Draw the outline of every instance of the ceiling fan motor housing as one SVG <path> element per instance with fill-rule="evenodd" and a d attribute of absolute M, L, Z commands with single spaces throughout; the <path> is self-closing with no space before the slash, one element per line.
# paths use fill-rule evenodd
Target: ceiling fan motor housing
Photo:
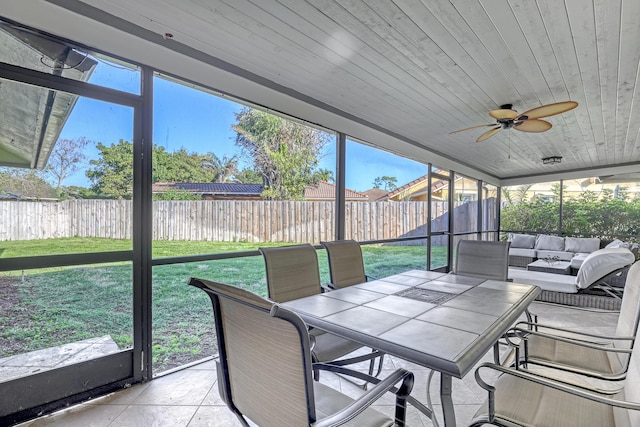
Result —
<path fill-rule="evenodd" d="M 496 121 L 502 126 L 502 129 L 508 129 L 512 128 L 515 124 L 514 119 L 510 119 L 506 118 L 504 119 L 500 119 Z"/>

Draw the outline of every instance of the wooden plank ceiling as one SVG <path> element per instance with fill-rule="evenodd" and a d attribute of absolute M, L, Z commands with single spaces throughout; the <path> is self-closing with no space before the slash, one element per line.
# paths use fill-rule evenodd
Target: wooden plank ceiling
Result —
<path fill-rule="evenodd" d="M 627 169 L 640 163 L 638 76 L 640 56 L 640 0 L 289 0 L 86 0 L 82 2 L 156 34 L 172 33 L 174 41 L 221 60 L 341 112 L 355 120 L 379 127 L 416 145 L 506 182 L 522 181 L 533 175 L 623 166 Z M 578 101 L 577 109 L 547 119 L 554 127 L 545 133 L 527 133 L 504 129 L 482 143 L 473 142 L 487 127 L 449 135 L 453 130 L 496 122 L 487 113 L 503 104 L 511 104 L 519 113 L 541 105 L 568 100 Z M 542 157 L 562 156 L 562 164 L 543 165 Z M 331 128 L 333 124 L 319 119 L 315 121 Z M 370 141 L 393 148 L 393 143 Z M 296 116 L 296 110 L 282 111 Z M 430 161 L 427 153 L 421 160 Z M 71 3 L 60 0 L 51 3 Z"/>

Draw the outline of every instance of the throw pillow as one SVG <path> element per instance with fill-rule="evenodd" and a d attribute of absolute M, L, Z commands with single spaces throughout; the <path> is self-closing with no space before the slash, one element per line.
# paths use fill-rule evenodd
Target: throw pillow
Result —
<path fill-rule="evenodd" d="M 600 243 L 600 238 L 585 238 L 565 237 L 565 251 L 569 252 L 580 253 L 590 253 L 595 251 L 599 249 Z"/>
<path fill-rule="evenodd" d="M 631 245 L 629 243 L 625 242 L 622 241 L 618 239 L 614 239 L 613 241 L 606 245 L 606 248 L 630 248 Z"/>
<path fill-rule="evenodd" d="M 536 237 L 535 249 L 544 250 L 564 251 L 564 238 L 562 237 L 546 235 L 539 234 Z"/>

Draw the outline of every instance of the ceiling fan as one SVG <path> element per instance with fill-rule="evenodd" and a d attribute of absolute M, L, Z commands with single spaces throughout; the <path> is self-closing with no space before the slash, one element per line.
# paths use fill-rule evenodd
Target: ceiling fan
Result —
<path fill-rule="evenodd" d="M 491 126 L 493 128 L 485 132 L 477 138 L 476 142 L 481 142 L 496 134 L 501 129 L 513 129 L 525 132 L 543 132 L 549 130 L 553 124 L 539 118 L 548 117 L 566 112 L 577 107 L 578 103 L 574 101 L 564 101 L 545 105 L 531 109 L 521 114 L 512 109 L 512 104 L 507 104 L 503 105 L 498 109 L 489 111 L 489 115 L 496 119 L 496 123 L 475 126 L 455 131 L 449 133 L 452 134 L 478 128 Z"/>

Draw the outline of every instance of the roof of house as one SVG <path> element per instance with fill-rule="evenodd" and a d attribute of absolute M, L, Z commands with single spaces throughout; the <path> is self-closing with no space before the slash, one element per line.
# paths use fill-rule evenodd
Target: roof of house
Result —
<path fill-rule="evenodd" d="M 158 182 L 153 185 L 152 189 L 153 193 L 164 192 L 171 190 L 185 191 L 202 194 L 247 195 L 260 195 L 263 190 L 263 184 L 257 184 L 223 183 L 188 183 L 166 182 Z"/>
<path fill-rule="evenodd" d="M 320 200 L 335 200 L 336 190 L 335 185 L 324 181 L 319 181 L 318 184 L 309 186 L 305 189 L 304 194 L 305 199 Z M 348 189 L 345 189 L 345 199 L 349 201 L 365 201 L 369 200 L 367 194 Z"/>
<path fill-rule="evenodd" d="M 378 188 L 372 188 L 363 192 L 368 196 L 369 201 L 381 201 L 386 200 L 388 199 L 389 191 Z"/>
<path fill-rule="evenodd" d="M 171 190 L 192 192 L 193 193 L 204 194 L 250 196 L 259 196 L 265 187 L 261 184 L 220 183 L 188 183 L 166 182 L 158 182 L 153 184 L 152 192 L 157 193 L 166 192 Z M 320 180 L 319 184 L 308 186 L 305 190 L 304 195 L 305 199 L 314 200 L 335 200 L 335 185 Z M 361 200 L 364 201 L 369 200 L 366 194 L 351 190 L 347 188 L 345 194 L 346 200 L 357 201 Z"/>
<path fill-rule="evenodd" d="M 403 185 L 388 193 L 388 197 L 391 198 L 422 182 L 423 182 L 428 179 L 428 175 L 424 175 L 409 182 Z"/>
<path fill-rule="evenodd" d="M 399 187 L 392 191 L 388 193 L 388 197 L 391 198 L 400 194 L 411 188 L 416 185 L 426 181 L 428 178 L 428 174 L 417 178 L 400 187 Z M 431 188 L 432 192 L 436 191 L 445 186 L 448 185 L 448 181 L 440 179 L 435 179 L 437 180 L 433 180 Z"/>

